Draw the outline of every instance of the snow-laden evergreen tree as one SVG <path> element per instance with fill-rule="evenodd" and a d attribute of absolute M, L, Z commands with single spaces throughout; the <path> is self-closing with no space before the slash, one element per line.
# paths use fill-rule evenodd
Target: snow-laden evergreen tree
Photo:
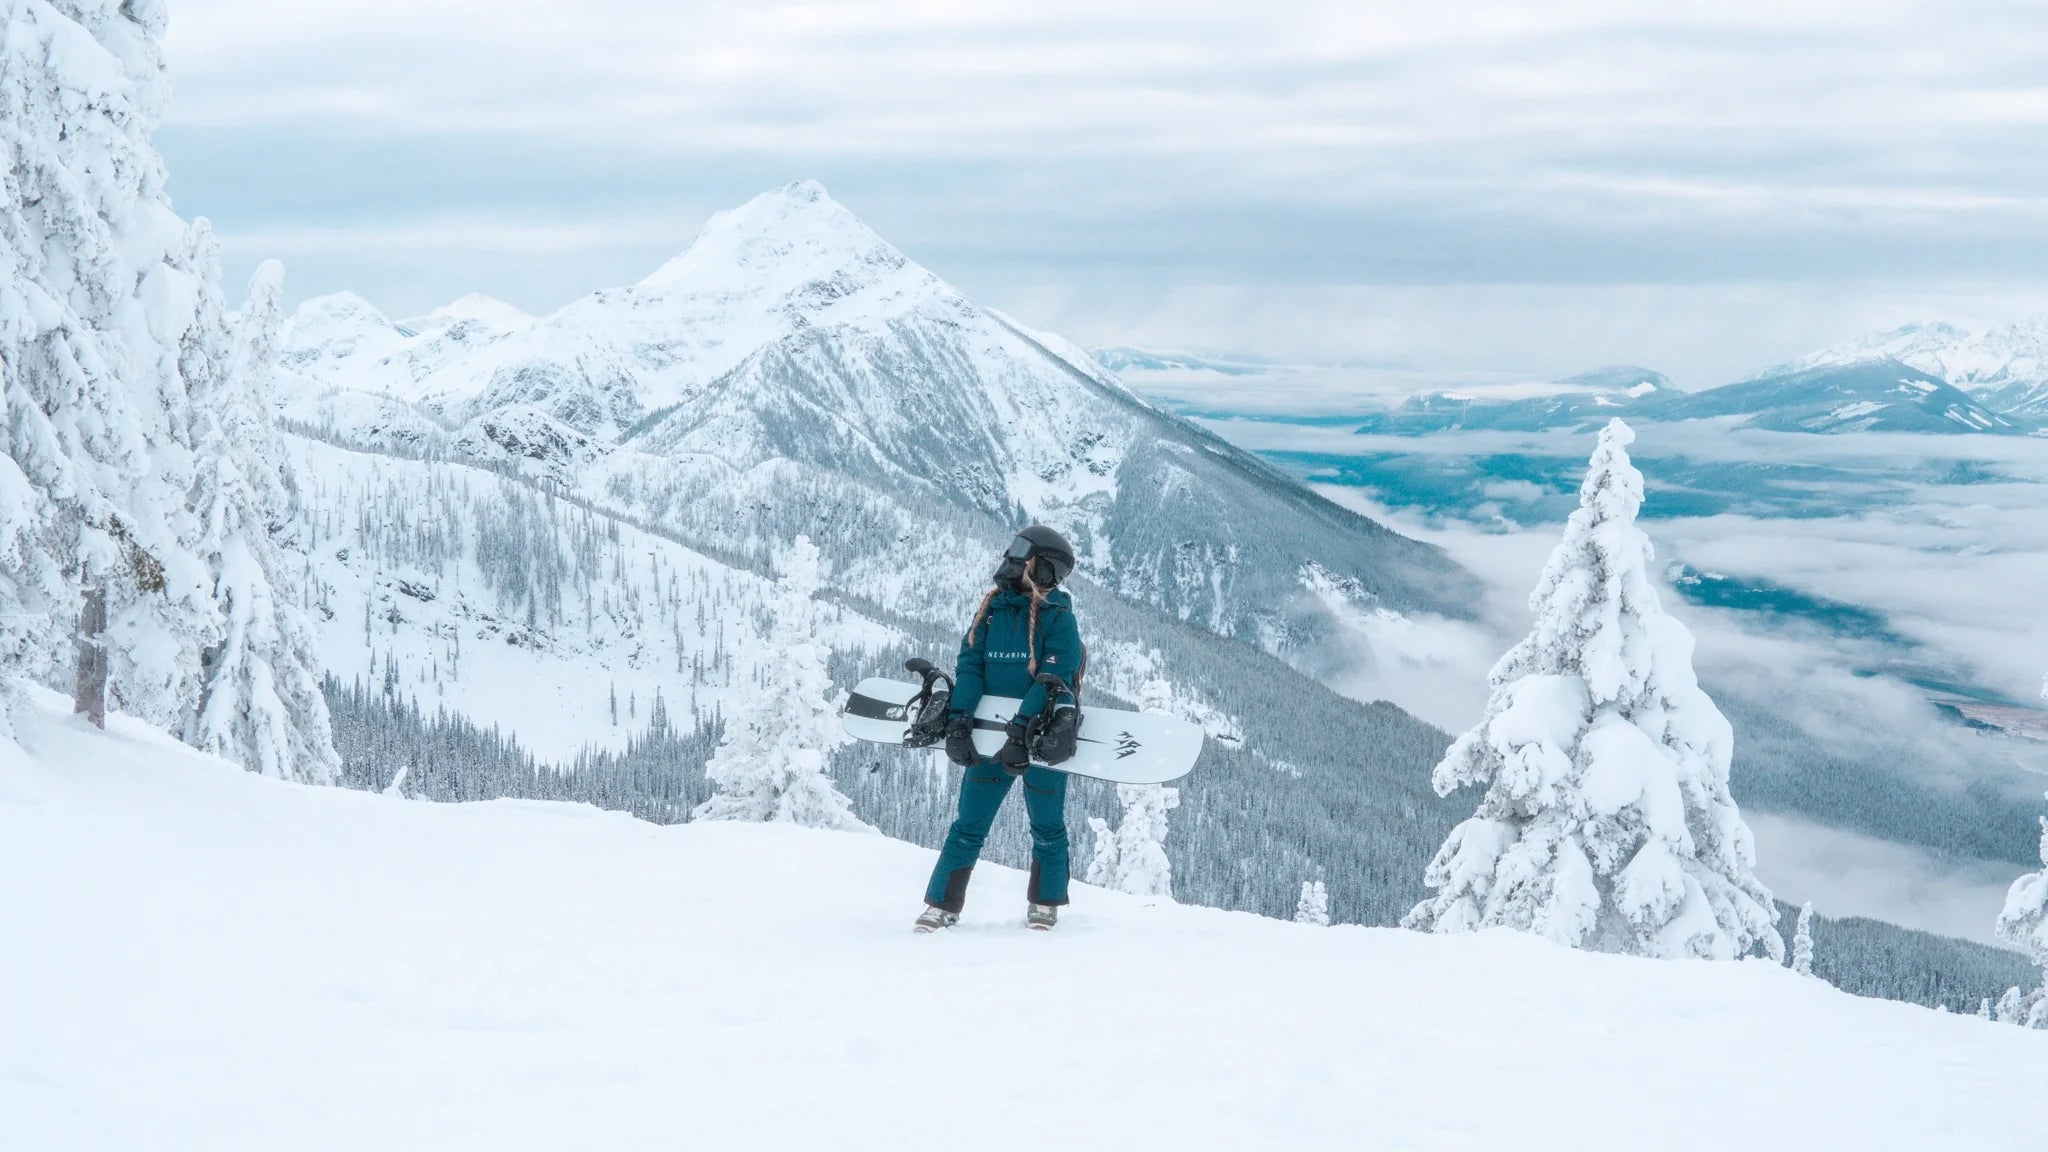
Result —
<path fill-rule="evenodd" d="M 1157 677 L 1146 680 L 1140 689 L 1139 710 L 1143 712 L 1170 715 L 1177 715 L 1174 692 L 1171 682 Z"/>
<path fill-rule="evenodd" d="M 1997 1000 L 1991 1018 L 2000 1023 L 2028 1026 L 2034 1019 L 2040 996 L 2039 991 L 2024 991 L 2016 986 L 2010 988 Z"/>
<path fill-rule="evenodd" d="M 1999 1003 L 1999 1019 L 2036 1028 L 2048 1028 L 2048 818 L 2043 818 L 2040 854 L 2044 870 L 2023 875 L 2012 884 L 1996 924 L 2000 937 L 2025 950 L 2044 971 L 2044 986 L 2027 992 L 2011 988 Z"/>
<path fill-rule="evenodd" d="M 1095 845 L 1087 876 L 1088 882 L 1136 895 L 1172 898 L 1172 867 L 1165 850 L 1169 811 L 1179 805 L 1178 790 L 1161 785 L 1118 784 L 1116 790 L 1123 809 L 1119 824 L 1113 832 L 1101 818 L 1089 818 Z"/>
<path fill-rule="evenodd" d="M 2039 856 L 2044 866 L 2042 871 L 2024 874 L 2011 885 L 1995 927 L 2000 936 L 2025 950 L 2043 970 L 2043 985 L 2030 991 L 2011 987 L 1998 1002 L 1996 1018 L 2002 1022 L 2020 1024 L 2035 1028 L 2048 1028 L 2048 818 L 2042 818 Z M 2048 700 L 2048 677 L 2043 677 L 2042 697 Z"/>
<path fill-rule="evenodd" d="M 182 503 L 191 465 L 185 369 L 204 364 L 225 336 L 199 326 L 198 301 L 214 269 L 203 263 L 210 250 L 169 209 L 163 167 L 149 140 L 166 96 L 160 44 L 162 4 L 111 0 L 0 0 L 0 267 L 0 540 L 0 639 L 9 679 L 48 678 L 71 653 L 67 638 L 84 588 L 104 587 L 108 603 L 108 651 L 117 705 L 173 728 L 196 693 L 198 652 L 214 635 L 203 570 L 181 543 L 190 522 Z"/>
<path fill-rule="evenodd" d="M 865 828 L 825 771 L 828 752 L 848 739 L 840 726 L 827 667 L 828 652 L 813 634 L 814 597 L 821 584 L 819 551 L 807 536 L 799 536 L 788 554 L 774 604 L 772 635 L 752 654 L 752 675 L 737 681 L 749 686 L 728 711 L 724 736 L 704 771 L 715 793 L 695 810 L 693 818 L 756 821 L 783 821 L 825 828 Z"/>
<path fill-rule="evenodd" d="M 1802 907 L 1798 916 L 1791 951 L 1790 966 L 1795 973 L 1804 976 L 1813 976 L 1814 943 L 1811 933 L 1813 910 L 1812 902 L 1808 901 Z"/>
<path fill-rule="evenodd" d="M 1294 919 L 1298 923 L 1320 926 L 1328 926 L 1330 922 L 1327 887 L 1324 881 L 1319 879 L 1302 881 Z"/>
<path fill-rule="evenodd" d="M 341 768 L 320 683 L 312 629 L 296 605 L 301 593 L 296 570 L 274 539 L 289 528 L 297 512 L 298 484 L 275 426 L 270 398 L 281 315 L 282 266 L 268 261 L 253 278 L 246 305 L 237 320 L 232 351 L 223 369 L 195 382 L 193 390 L 197 464 L 190 503 L 199 521 L 194 549 L 209 569 L 214 599 L 224 623 L 221 639 L 204 652 L 202 695 L 184 734 L 188 742 L 269 776 L 322 784 L 335 782 Z"/>
<path fill-rule="evenodd" d="M 1092 853 L 1083 875 L 1084 881 L 1089 884 L 1106 888 L 1114 888 L 1117 871 L 1117 854 L 1118 846 L 1115 831 L 1104 818 L 1089 816 L 1087 821 L 1091 831 Z"/>
<path fill-rule="evenodd" d="M 71 650 L 64 640 L 87 589 L 104 591 L 110 703 L 268 774 L 325 782 L 339 768 L 314 667 L 311 634 L 296 615 L 297 590 L 269 539 L 293 511 L 267 397 L 278 319 L 274 282 L 263 285 L 252 305 L 260 322 L 239 341 L 222 303 L 217 246 L 204 220 L 187 225 L 170 209 L 163 166 L 149 139 L 166 99 L 161 46 L 165 8 L 154 0 L 0 0 L 0 265 L 0 648 L 6 680 L 50 679 Z"/>
<path fill-rule="evenodd" d="M 1117 793 L 1123 812 L 1115 830 L 1099 817 L 1089 817 L 1094 849 L 1084 879 L 1089 883 L 1141 896 L 1172 897 L 1172 867 L 1165 850 L 1169 811 L 1179 806 L 1178 790 L 1163 786 L 1118 784 Z M 1169 681 L 1155 679 L 1147 681 L 1140 690 L 1141 711 L 1173 714 L 1173 693 Z"/>
<path fill-rule="evenodd" d="M 1432 773 L 1441 795 L 1472 784 L 1487 788 L 1476 814 L 1453 830 L 1424 875 L 1435 894 L 1408 913 L 1406 926 L 1445 933 L 1504 925 L 1541 934 L 1570 946 L 1659 957 L 1734 958 L 1761 944 L 1775 960 L 1784 956 L 1767 889 L 1754 877 L 1754 842 L 1729 792 L 1732 728 L 1695 680 L 1690 632 L 1662 610 L 1650 573 L 1653 548 L 1635 522 L 1643 496 L 1643 480 L 1626 455 L 1634 433 L 1617 418 L 1602 431 L 1575 511 L 1530 600 L 1536 627 L 1491 670 L 1492 693 L 1482 723 L 1456 740 Z"/>

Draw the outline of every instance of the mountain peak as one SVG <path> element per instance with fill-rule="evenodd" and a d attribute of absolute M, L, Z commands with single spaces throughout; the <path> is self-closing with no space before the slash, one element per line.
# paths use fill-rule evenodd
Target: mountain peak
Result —
<path fill-rule="evenodd" d="M 353 291 L 343 290 L 308 299 L 302 303 L 297 311 L 298 315 L 319 320 L 334 321 L 345 320 L 387 327 L 392 323 L 379 308 Z"/>
<path fill-rule="evenodd" d="M 1994 344 L 2004 348 L 2023 350 L 2032 354 L 2040 354 L 2048 350 L 2048 314 L 2036 314 L 2018 319 L 2001 327 L 1995 328 L 1985 334 L 1984 339 L 1987 344 Z"/>
<path fill-rule="evenodd" d="M 1671 390 L 1673 386 L 1671 380 L 1663 374 L 1638 365 L 1620 364 L 1597 367 L 1554 382 L 1558 385 L 1580 390 L 1605 393 L 1618 393 L 1633 397 Z"/>
<path fill-rule="evenodd" d="M 908 265 L 907 259 L 828 193 L 821 183 L 806 179 L 766 191 L 735 208 L 713 214 L 688 248 L 642 281 L 640 288 L 661 291 L 715 274 L 721 280 L 799 282 L 832 278 L 849 273 L 879 275 Z"/>
<path fill-rule="evenodd" d="M 2048 415 L 2048 316 L 2034 315 L 1981 332 L 1942 322 L 1915 322 L 1839 344 L 1757 374 L 1750 379 L 1764 379 L 1821 367 L 1850 367 L 1890 358 L 1978 397 L 1993 411 L 2034 421 Z"/>
<path fill-rule="evenodd" d="M 1933 340 L 1954 341 L 1969 340 L 1972 335 L 1969 331 L 1951 323 L 1939 321 L 1918 321 L 1908 323 L 1882 333 L 1867 336 L 1857 343 L 1867 346 L 1889 346 L 1900 342 Z"/>
<path fill-rule="evenodd" d="M 469 293 L 424 315 L 401 322 L 401 326 L 415 332 L 434 331 L 464 321 L 479 321 L 491 327 L 502 329 L 521 328 L 533 322 L 533 316 L 514 305 L 482 293 Z"/>
<path fill-rule="evenodd" d="M 804 178 L 759 194 L 747 203 L 752 204 L 774 201 L 787 201 L 792 203 L 813 205 L 828 204 L 839 207 L 822 183 L 812 178 Z"/>
<path fill-rule="evenodd" d="M 487 319 L 507 323 L 523 322 L 533 320 L 532 315 L 514 305 L 483 293 L 471 292 L 435 310 L 430 315 L 458 318 L 470 318 Z"/>

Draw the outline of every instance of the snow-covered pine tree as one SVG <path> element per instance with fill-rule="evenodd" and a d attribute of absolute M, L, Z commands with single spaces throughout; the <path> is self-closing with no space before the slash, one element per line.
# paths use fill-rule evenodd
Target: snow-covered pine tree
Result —
<path fill-rule="evenodd" d="M 820 585 L 819 551 L 807 536 L 798 536 L 788 555 L 774 606 L 771 636 L 754 652 L 752 674 L 735 677 L 737 683 L 748 685 L 729 708 L 724 736 L 704 771 L 715 793 L 692 813 L 695 819 L 792 822 L 815 827 L 865 829 L 825 771 L 827 753 L 847 739 L 838 723 L 827 666 L 827 649 L 814 637 L 812 600 Z"/>
<path fill-rule="evenodd" d="M 1147 680 L 1140 688 L 1139 710 L 1143 712 L 1170 715 L 1178 714 L 1174 706 L 1174 694 L 1171 682 L 1162 678 L 1155 677 Z"/>
<path fill-rule="evenodd" d="M 105 592 L 105 662 L 113 705 L 267 773 L 325 782 L 339 769 L 314 668 L 311 637 L 293 603 L 301 595 L 269 541 L 293 507 L 267 397 L 277 321 L 274 281 L 254 301 L 259 328 L 238 341 L 220 298 L 218 248 L 204 220 L 186 226 L 170 208 L 162 163 L 149 140 L 166 96 L 160 41 L 166 21 L 159 0 L 0 0 L 0 167 L 0 449 L 0 643 L 8 679 L 49 678 L 67 649 L 60 641 L 88 589 Z"/>
<path fill-rule="evenodd" d="M 1093 848 L 1090 860 L 1083 877 L 1086 883 L 1105 888 L 1114 888 L 1117 871 L 1117 854 L 1118 844 L 1115 832 L 1104 818 L 1091 816 L 1088 820 Z"/>
<path fill-rule="evenodd" d="M 1117 793 L 1123 807 L 1120 822 L 1114 834 L 1114 867 L 1105 886 L 1136 895 L 1172 898 L 1172 867 L 1165 850 L 1169 811 L 1179 805 L 1178 790 L 1157 784 L 1140 785 L 1118 784 Z"/>
<path fill-rule="evenodd" d="M 2012 884 L 1996 924 L 2000 937 L 2025 950 L 2044 971 L 2043 986 L 2028 992 L 2011 988 L 1999 1005 L 1999 1019 L 2036 1028 L 2048 1028 L 2048 818 L 2043 818 L 2039 853 L 2044 866 L 2043 870 L 2023 875 Z"/>
<path fill-rule="evenodd" d="M 1455 828 L 1426 871 L 1425 883 L 1436 892 L 1405 917 L 1408 927 L 1449 933 L 1502 925 L 1541 934 L 1571 946 L 1660 957 L 1734 958 L 1760 944 L 1776 960 L 1784 956 L 1768 892 L 1754 876 L 1754 842 L 1728 790 L 1733 730 L 1694 678 L 1690 632 L 1663 611 L 1649 572 L 1654 550 L 1635 522 L 1643 496 L 1642 478 L 1626 454 L 1634 433 L 1618 418 L 1602 430 L 1575 510 L 1531 600 L 1536 628 L 1494 666 L 1485 719 L 1453 744 L 1432 774 L 1440 795 L 1473 784 L 1488 789 L 1474 816 Z"/>
<path fill-rule="evenodd" d="M 1172 898 L 1172 868 L 1164 847 L 1168 826 L 1167 812 L 1179 805 L 1178 791 L 1161 785 L 1117 785 L 1117 793 L 1123 808 L 1120 824 L 1114 830 L 1100 817 L 1089 817 L 1093 852 L 1084 879 L 1089 883 L 1137 895 Z M 1171 714 L 1173 697 L 1170 682 L 1152 678 L 1140 688 L 1140 704 L 1143 711 Z"/>
<path fill-rule="evenodd" d="M 2033 1020 L 2035 1007 L 2039 1000 L 2039 992 L 2027 992 L 2015 986 L 2009 988 L 1997 1000 L 1993 1009 L 1993 1018 L 1996 1022 L 2026 1026 Z"/>
<path fill-rule="evenodd" d="M 0 0 L 0 206 L 0 582 L 0 642 L 8 679 L 49 678 L 71 649 L 65 642 L 85 588 L 104 588 L 107 598 L 107 652 L 117 706 L 174 729 L 196 696 L 198 651 L 213 639 L 215 623 L 202 568 L 181 544 L 191 521 L 182 504 L 191 468 L 186 370 L 202 365 L 223 334 L 200 329 L 197 302 L 217 269 L 205 263 L 211 246 L 170 211 L 162 162 L 148 141 L 166 97 L 161 48 L 164 9 L 154 0 Z"/>
<path fill-rule="evenodd" d="M 1327 889 L 1324 880 L 1304 880 L 1301 885 L 1300 894 L 1294 918 L 1295 922 L 1318 926 L 1328 926 L 1330 922 Z"/>
<path fill-rule="evenodd" d="M 1809 900 L 1802 907 L 1798 916 L 1791 951 L 1790 967 L 1796 973 L 1803 976 L 1813 976 L 1814 944 L 1811 929 L 1813 913 L 1813 905 Z"/>
<path fill-rule="evenodd" d="M 190 502 L 198 521 L 194 549 L 211 574 L 213 598 L 225 622 L 222 637 L 204 652 L 202 695 L 184 734 L 187 742 L 269 776 L 325 784 L 337 780 L 341 764 L 332 742 L 330 718 L 321 692 L 312 629 L 295 604 L 301 595 L 296 572 L 274 540 L 297 516 L 299 484 L 275 427 L 270 398 L 281 315 L 282 266 L 267 261 L 252 279 L 247 302 L 234 327 L 235 339 L 224 369 L 195 380 L 193 391 L 197 464 Z M 218 308 L 217 296 L 202 301 L 202 309 Z"/>

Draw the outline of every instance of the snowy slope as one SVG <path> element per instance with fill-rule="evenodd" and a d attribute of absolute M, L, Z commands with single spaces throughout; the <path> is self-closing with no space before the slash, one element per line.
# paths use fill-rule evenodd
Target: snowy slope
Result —
<path fill-rule="evenodd" d="M 324 668 L 344 682 L 392 683 L 400 694 L 510 733 L 542 760 L 566 761 L 583 748 L 616 748 L 643 729 L 647 709 L 658 693 L 672 715 L 707 715 L 719 707 L 745 666 L 743 657 L 765 637 L 772 582 L 620 521 L 541 495 L 528 484 L 459 464 L 374 457 L 295 437 L 288 441 L 306 480 L 310 604 Z M 851 658 L 902 642 L 899 630 L 826 605 L 817 618 L 820 639 Z"/>
<path fill-rule="evenodd" d="M 331 363 L 370 364 L 382 367 L 404 350 L 409 336 L 367 301 L 350 291 L 315 298 L 301 305 L 285 326 L 280 358 L 284 366 L 317 377 L 325 377 L 324 366 Z"/>
<path fill-rule="evenodd" d="M 1955 386 L 1895 359 L 1879 358 L 1843 364 L 1831 364 L 1729 384 L 1701 392 L 1678 396 L 1651 411 L 1653 418 L 1685 420 L 1730 416 L 1742 418 L 1744 426 L 1772 431 L 1835 434 L 1862 432 L 1903 432 L 1937 434 L 2022 434 L 2034 428 L 2034 422 L 1996 412 Z"/>
<path fill-rule="evenodd" d="M 323 386 L 389 397 L 443 415 L 482 388 L 497 365 L 520 355 L 514 338 L 523 335 L 536 321 L 513 307 L 480 295 L 467 296 L 422 317 L 396 323 L 356 294 L 345 292 L 309 300 L 292 316 L 284 332 L 282 358 L 285 367 Z"/>
<path fill-rule="evenodd" d="M 480 293 L 471 293 L 422 316 L 401 321 L 395 326 L 403 333 L 417 334 L 450 329 L 463 325 L 480 325 L 486 328 L 510 332 L 534 323 L 535 317 L 508 303 Z"/>
<path fill-rule="evenodd" d="M 1044 937 L 1021 930 L 1022 875 L 991 867 L 978 876 L 966 924 L 946 938 L 914 938 L 906 928 L 932 854 L 882 837 L 755 825 L 656 826 L 580 807 L 516 802 L 445 806 L 261 780 L 117 717 L 109 734 L 83 732 L 46 695 L 22 717 L 24 748 L 0 747 L 0 905 L 8 909 L 9 946 L 0 950 L 0 1112 L 8 1146 L 47 1152 L 99 1149 L 891 1148 L 1430 1149 L 1617 1150 L 2038 1148 L 2047 1118 L 2048 1039 L 2035 1032 L 1844 995 L 1766 964 L 1651 962 L 1574 953 L 1516 934 L 1438 938 L 1391 930 L 1321 929 L 1080 889 L 1059 931 Z"/>
<path fill-rule="evenodd" d="M 2007 415 L 2033 419 L 2048 418 L 2048 316 L 2037 316 L 1975 333 L 1946 323 L 1917 323 L 1855 339 L 1758 374 L 1758 378 L 1891 358 L 1972 394 L 1989 408 Z"/>
<path fill-rule="evenodd" d="M 1146 405 L 1078 349 L 983 309 L 890 245 L 812 182 L 797 182 L 713 217 L 688 249 L 637 284 L 599 292 L 535 321 L 471 302 L 458 324 L 399 326 L 350 300 L 309 301 L 288 336 L 291 368 L 303 379 L 286 415 L 340 438 L 383 446 L 433 441 L 462 456 L 534 471 L 718 551 L 756 556 L 769 538 L 807 532 L 852 575 L 885 578 L 907 570 L 930 577 L 923 601 L 958 583 L 964 553 L 981 569 L 990 550 L 1025 517 L 1047 520 L 1077 538 L 1087 572 L 1115 591 L 1220 633 L 1266 639 L 1276 648 L 1312 643 L 1318 631 L 1301 575 L 1308 563 L 1342 574 L 1373 605 L 1400 611 L 1469 616 L 1471 580 L 1440 554 L 1308 492 L 1222 440 Z M 404 424 L 406 412 L 446 432 Z"/>

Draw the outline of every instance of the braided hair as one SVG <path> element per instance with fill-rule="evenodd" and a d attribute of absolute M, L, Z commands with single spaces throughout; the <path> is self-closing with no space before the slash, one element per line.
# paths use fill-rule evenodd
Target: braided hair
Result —
<path fill-rule="evenodd" d="M 1035 677 L 1037 672 L 1036 639 L 1040 606 L 1044 604 L 1046 591 L 1032 579 L 1029 563 L 1019 578 L 1019 582 L 1030 597 L 1029 621 L 1027 631 L 1027 673 Z M 993 599 L 1001 589 L 997 586 L 990 589 L 979 604 L 968 629 L 967 638 L 970 644 L 977 643 L 977 634 L 987 622 Z"/>

